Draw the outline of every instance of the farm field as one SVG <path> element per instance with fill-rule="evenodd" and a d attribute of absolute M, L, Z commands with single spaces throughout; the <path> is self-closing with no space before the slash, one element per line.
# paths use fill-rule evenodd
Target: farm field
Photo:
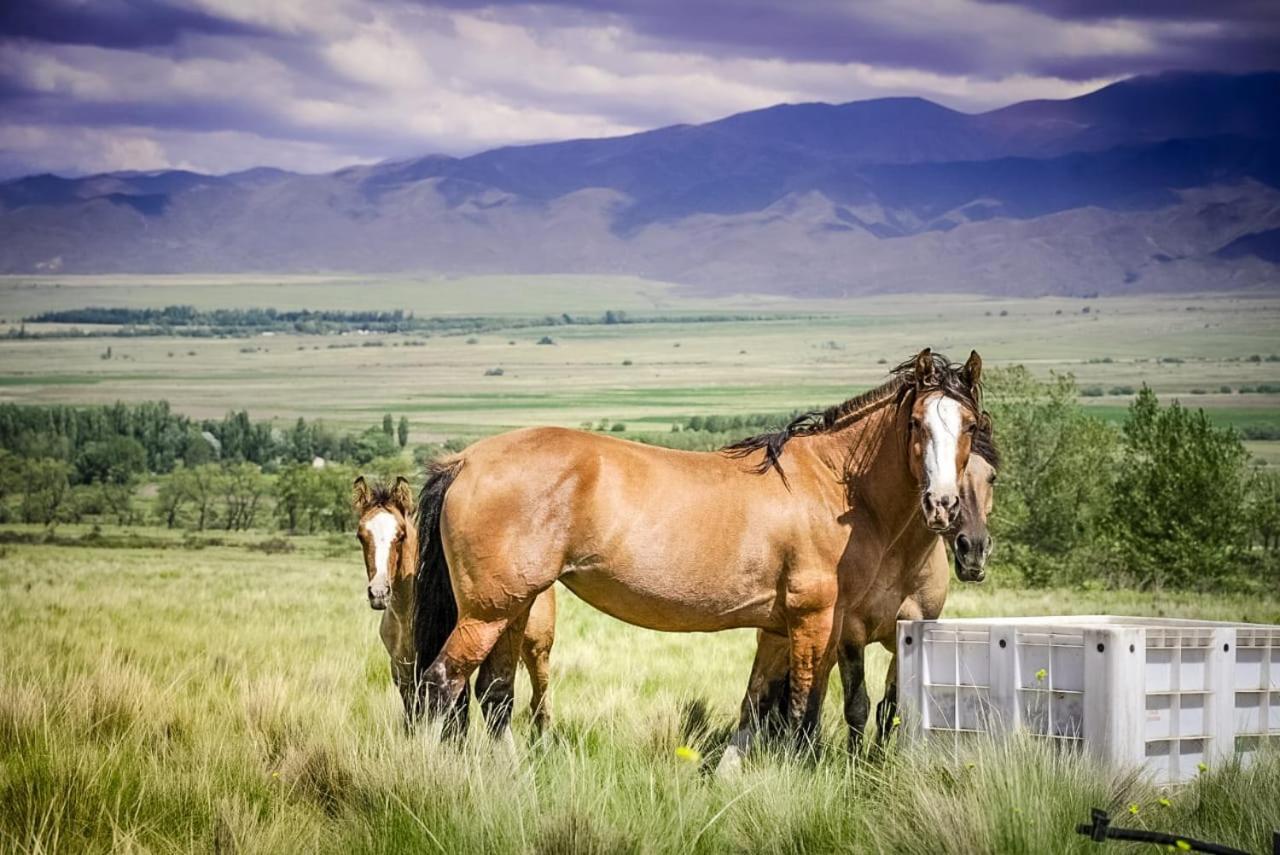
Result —
<path fill-rule="evenodd" d="M 956 296 L 815 301 L 745 296 L 712 299 L 686 294 L 667 284 L 629 278 L 503 277 L 433 280 L 290 277 L 261 280 L 250 277 L 64 277 L 56 279 L 0 279 L 0 318 L 13 330 L 35 312 L 93 305 L 139 307 L 191 304 L 206 308 L 255 307 L 413 311 L 420 315 L 481 315 L 521 325 L 470 335 L 259 335 L 217 339 L 184 337 L 0 339 L 0 401 L 81 403 L 167 399 L 177 411 L 198 417 L 219 417 L 232 409 L 247 408 L 255 418 L 323 418 L 341 427 L 364 427 L 388 411 L 410 417 L 413 443 L 534 424 L 624 423 L 627 430 L 668 430 L 672 422 L 694 415 L 782 412 L 835 402 L 881 381 L 889 367 L 926 343 L 959 359 L 976 347 L 990 366 L 1024 363 L 1039 375 L 1068 371 L 1097 396 L 1082 399 L 1109 419 L 1123 414 L 1129 390 L 1147 382 L 1161 395 L 1203 407 L 1218 422 L 1269 427 L 1280 426 L 1280 394 L 1242 394 L 1239 389 L 1280 385 L 1280 327 L 1280 297 L 1200 296 L 1022 300 Z M 532 319 L 565 314 L 596 318 L 607 309 L 626 312 L 634 319 L 726 315 L 759 320 L 531 326 Z M 1269 441 L 1251 446 L 1263 460 L 1280 458 Z"/>
<path fill-rule="evenodd" d="M 8 543 L 0 548 L 0 835 L 0 850 L 18 852 L 105 851 L 313 851 L 570 852 L 764 851 L 1003 852 L 1096 851 L 1072 830 L 1094 806 L 1113 810 L 1126 825 L 1164 829 L 1262 851 L 1280 822 L 1280 755 L 1269 756 L 1251 770 L 1211 769 L 1194 785 L 1166 792 L 1035 745 L 980 746 L 960 760 L 929 752 L 895 752 L 885 761 L 845 758 L 837 696 L 829 696 L 825 719 L 826 751 L 816 765 L 759 754 L 733 782 L 708 774 L 735 716 L 752 653 L 752 633 L 660 634 L 627 626 L 592 610 L 564 591 L 551 679 L 556 722 L 548 740 L 530 746 L 527 711 L 517 715 L 518 760 L 492 748 L 478 732 L 460 750 L 403 735 L 353 537 L 298 537 L 290 554 L 267 554 L 259 532 L 200 549 L 113 549 Z M 1008 590 L 996 579 L 981 587 L 955 588 L 948 610 L 952 616 L 1102 611 L 1280 622 L 1280 598 Z M 877 649 L 870 662 L 872 699 L 879 695 L 887 657 Z M 700 751 L 701 760 L 678 757 L 681 746 Z M 517 703 L 527 703 L 527 683 L 522 674 Z"/>

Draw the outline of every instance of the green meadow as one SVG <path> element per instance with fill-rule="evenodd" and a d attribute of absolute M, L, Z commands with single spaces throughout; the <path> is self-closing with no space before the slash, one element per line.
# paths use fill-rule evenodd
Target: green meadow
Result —
<path fill-rule="evenodd" d="M 297 538 L 288 555 L 263 552 L 260 535 L 244 535 L 201 548 L 125 548 L 8 544 L 0 561 L 0 848 L 9 852 L 392 852 L 1095 852 L 1095 845 L 1072 831 L 1094 806 L 1109 809 L 1123 825 L 1171 831 L 1262 852 L 1280 819 L 1280 754 L 1272 752 L 1246 771 L 1232 766 L 1210 769 L 1191 785 L 1166 789 L 1034 743 L 980 744 L 959 758 L 936 750 L 893 750 L 886 759 L 845 756 L 837 691 L 824 715 L 827 749 L 816 762 L 760 753 L 736 780 L 719 780 L 710 772 L 733 723 L 752 652 L 753 633 L 661 634 L 630 627 L 594 611 L 564 591 L 552 672 L 553 729 L 541 743 L 532 742 L 527 711 L 516 716 L 517 755 L 496 748 L 474 727 L 465 746 L 443 746 L 402 732 L 373 613 L 364 605 L 364 579 L 353 537 Z M 1280 622 L 1280 598 L 1008 590 L 994 583 L 954 590 L 948 611 L 955 616 L 1103 611 Z M 870 657 L 871 693 L 878 696 L 888 657 L 876 648 Z M 522 673 L 516 702 L 527 703 L 528 685 Z M 1148 851 L 1111 843 L 1108 852 Z"/>
<path fill-rule="evenodd" d="M 1218 422 L 1280 428 L 1280 394 L 1240 393 L 1241 387 L 1280 386 L 1280 298 L 1251 295 L 1019 300 L 950 295 L 814 300 L 753 296 L 706 297 L 643 279 L 570 277 L 477 277 L 458 279 L 116 277 L 0 278 L 0 328 L 21 329 L 22 319 L 43 311 L 100 306 L 147 307 L 188 304 L 200 307 L 411 311 L 420 316 L 483 316 L 513 326 L 474 334 L 327 336 L 280 334 L 216 338 L 164 337 L 0 339 L 0 401 L 81 403 L 167 399 L 177 411 L 200 417 L 220 417 L 229 410 L 247 408 L 255 418 L 323 418 L 341 426 L 365 426 L 386 412 L 409 416 L 415 443 L 547 422 L 570 425 L 604 419 L 659 431 L 691 415 L 782 412 L 832 403 L 881 381 L 889 368 L 926 344 L 960 359 L 976 348 L 990 366 L 1024 363 L 1039 375 L 1070 371 L 1083 391 L 1096 386 L 1103 396 L 1084 400 L 1114 415 L 1128 404 L 1123 390 L 1150 384 L 1159 394 L 1205 408 Z M 636 320 L 722 315 L 758 318 L 707 323 L 645 323 L 536 326 L 537 318 L 567 314 L 594 319 L 610 309 Z M 28 323 L 31 334 L 57 331 Z"/>
<path fill-rule="evenodd" d="M 1097 852 L 1073 827 L 1100 806 L 1124 825 L 1170 831 L 1262 852 L 1280 823 L 1280 751 L 1269 751 L 1251 768 L 1210 768 L 1193 784 L 1160 790 L 1133 774 L 1034 743 L 976 744 L 964 756 L 898 745 L 884 757 L 846 756 L 838 688 L 828 696 L 821 756 L 799 761 L 765 749 L 728 782 L 710 774 L 737 715 L 753 651 L 754 633 L 661 634 L 630 627 L 596 612 L 563 590 L 552 672 L 553 729 L 536 743 L 525 710 L 516 716 L 517 755 L 494 748 L 476 727 L 462 747 L 404 734 L 353 534 L 284 536 L 263 512 L 259 529 L 189 532 L 139 526 L 0 524 L 0 852 L 898 852 Z M 831 404 L 882 381 L 891 367 L 927 344 L 960 360 L 976 348 L 989 366 L 1027 365 L 1038 377 L 1070 372 L 1093 414 L 1117 422 L 1142 384 L 1260 438 L 1246 444 L 1260 465 L 1280 465 L 1280 394 L 1256 389 L 1280 386 L 1280 296 L 1241 295 L 1019 300 L 955 295 L 816 300 L 695 294 L 668 284 L 621 277 L 461 277 L 0 277 L 0 402 L 81 404 L 165 399 L 179 413 L 212 420 L 241 408 L 284 429 L 300 416 L 348 431 L 404 415 L 413 445 L 537 424 L 621 424 L 620 436 L 668 430 L 694 416 L 776 413 Z M 200 307 L 411 311 L 420 317 L 484 316 L 487 330 L 478 333 L 87 336 L 67 325 L 23 323 L 40 312 L 97 306 L 143 308 L 182 304 Z M 1280 623 L 1280 592 L 1245 595 L 1022 588 L 996 574 L 980 587 L 953 585 L 948 616 L 1114 613 Z M 869 693 L 878 700 L 889 657 L 877 648 L 869 655 Z M 632 323 L 547 323 L 564 315 L 593 321 L 612 309 Z M 156 500 L 150 481 L 138 492 L 141 507 Z M 1106 852 L 1144 852 L 1150 848 L 1108 843 Z M 521 674 L 516 703 L 527 703 L 528 681 Z"/>

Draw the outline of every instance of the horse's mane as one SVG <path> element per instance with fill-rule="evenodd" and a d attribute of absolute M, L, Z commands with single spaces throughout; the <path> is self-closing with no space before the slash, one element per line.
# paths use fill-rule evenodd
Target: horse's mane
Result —
<path fill-rule="evenodd" d="M 974 433 L 971 444 L 971 453 L 983 458 L 993 469 L 998 470 L 1001 466 L 1000 453 L 992 429 L 990 418 L 984 413 L 984 418 L 980 420 L 979 427 Z"/>
<path fill-rule="evenodd" d="M 764 452 L 763 460 L 753 469 L 758 475 L 776 469 L 785 482 L 786 478 L 779 459 L 787 442 L 795 437 L 834 432 L 860 420 L 873 408 L 891 400 L 898 406 L 916 389 L 915 357 L 896 366 L 891 372 L 891 378 L 881 385 L 824 410 L 811 411 L 799 415 L 780 430 L 751 436 L 721 448 L 722 453 L 734 458 L 743 458 L 759 450 Z M 975 412 L 980 412 L 980 404 L 961 375 L 961 366 L 951 362 L 941 353 L 932 353 L 934 382 L 925 388 L 939 390 L 969 407 Z M 993 439 L 988 432 L 987 447 L 997 457 Z M 983 454 L 994 467 L 996 463 Z"/>
<path fill-rule="evenodd" d="M 368 485 L 370 507 L 377 506 L 386 506 L 393 503 L 394 496 L 395 484 L 382 480 L 378 480 Z"/>

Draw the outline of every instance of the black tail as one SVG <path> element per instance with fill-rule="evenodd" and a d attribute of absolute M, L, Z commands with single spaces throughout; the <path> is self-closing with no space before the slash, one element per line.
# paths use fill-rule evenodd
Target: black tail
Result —
<path fill-rule="evenodd" d="M 440 535 L 440 525 L 443 503 L 447 492 L 462 467 L 461 459 L 443 463 L 433 463 L 428 466 L 426 480 L 419 497 L 418 516 L 419 556 L 418 560 L 414 625 L 414 639 L 416 659 L 416 681 L 420 688 L 424 686 L 424 675 L 439 654 L 456 625 L 458 613 L 449 570 Z M 465 731 L 469 701 L 469 687 L 465 685 L 451 717 Z"/>

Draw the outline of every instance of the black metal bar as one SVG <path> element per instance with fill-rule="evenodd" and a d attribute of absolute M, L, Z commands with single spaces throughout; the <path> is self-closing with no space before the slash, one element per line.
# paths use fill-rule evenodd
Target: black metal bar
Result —
<path fill-rule="evenodd" d="M 1251 855 L 1241 850 L 1210 842 L 1197 840 L 1193 838 L 1156 831 L 1120 828 L 1112 825 L 1107 812 L 1094 808 L 1091 815 L 1091 823 L 1077 825 L 1077 833 L 1088 836 L 1094 841 L 1101 842 L 1110 839 L 1151 843 L 1172 846 L 1185 850 L 1209 853 L 1213 855 Z M 1273 838 L 1274 855 L 1280 855 L 1280 832 L 1276 832 Z"/>

